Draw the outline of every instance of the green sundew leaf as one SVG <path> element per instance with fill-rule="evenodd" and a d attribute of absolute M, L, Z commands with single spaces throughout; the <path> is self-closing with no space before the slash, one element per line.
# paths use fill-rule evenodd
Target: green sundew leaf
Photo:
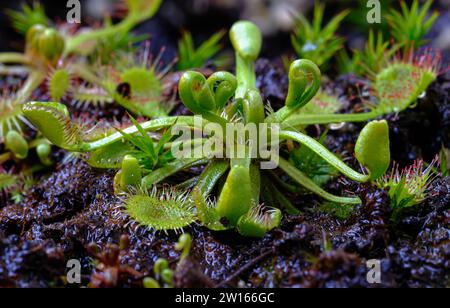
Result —
<path fill-rule="evenodd" d="M 300 109 L 298 113 L 301 114 L 309 114 L 313 115 L 320 114 L 333 114 L 337 112 L 342 106 L 337 97 L 329 94 L 323 91 L 319 91 L 317 95 L 312 99 L 312 101 L 307 104 Z"/>
<path fill-rule="evenodd" d="M 159 77 L 157 72 L 153 69 L 148 69 L 141 67 L 132 67 L 132 68 L 125 70 L 121 76 L 122 81 L 129 84 L 132 92 L 134 96 L 146 98 L 158 98 L 161 96 L 162 88 L 160 77 Z"/>
<path fill-rule="evenodd" d="M 437 77 L 437 75 L 433 68 L 419 67 L 409 63 L 395 63 L 385 68 L 377 74 L 374 86 L 375 91 L 379 99 L 378 105 L 373 108 L 381 110 L 384 114 L 403 111 L 416 101 L 421 94 L 426 91 L 429 86 Z"/>
<path fill-rule="evenodd" d="M 393 219 L 396 220 L 403 210 L 413 207 L 423 202 L 428 197 L 428 188 L 430 184 L 435 179 L 437 172 L 435 165 L 438 161 L 437 157 L 431 164 L 427 165 L 421 160 L 417 161 L 412 165 L 402 170 L 398 170 L 398 166 L 394 166 L 393 170 L 390 175 L 387 175 L 376 182 L 377 186 L 383 189 L 388 189 L 392 207 L 394 211 L 393 215 Z"/>
<path fill-rule="evenodd" d="M 134 114 L 150 117 L 156 117 L 163 116 L 167 114 L 166 106 L 160 104 L 163 88 L 161 77 L 157 71 L 153 68 L 148 69 L 144 67 L 132 67 L 127 69 L 121 74 L 120 79 L 123 83 L 129 84 L 131 91 L 130 97 L 126 97 L 116 91 L 117 84 L 113 81 L 106 84 L 115 101 Z"/>
<path fill-rule="evenodd" d="M 372 74 L 379 73 L 381 69 L 386 67 L 387 61 L 389 59 L 397 52 L 401 45 L 396 45 L 390 46 L 390 43 L 384 41 L 382 32 L 379 32 L 375 39 L 375 33 L 371 30 L 369 33 L 369 38 L 363 50 L 354 50 L 354 60 L 356 65 L 355 68 L 356 72 L 360 75 L 367 73 Z"/>
<path fill-rule="evenodd" d="M 134 149 L 127 143 L 117 142 L 110 145 L 101 148 L 91 153 L 87 162 L 91 166 L 95 168 L 104 169 L 120 169 L 122 161 L 125 156 L 133 153 Z"/>
<path fill-rule="evenodd" d="M 13 26 L 16 31 L 21 34 L 26 34 L 29 29 L 35 25 L 40 24 L 46 26 L 48 25 L 48 19 L 45 12 L 44 8 L 39 2 L 35 1 L 31 6 L 27 4 L 22 5 L 22 11 L 8 10 L 7 9 L 6 13 L 10 18 Z"/>
<path fill-rule="evenodd" d="M 173 230 L 177 231 L 192 224 L 197 220 L 192 200 L 185 194 L 172 190 L 163 190 L 159 193 L 155 188 L 150 192 L 140 191 L 127 197 L 124 201 L 125 212 L 137 223 L 142 226 L 159 231 L 164 231 Z"/>

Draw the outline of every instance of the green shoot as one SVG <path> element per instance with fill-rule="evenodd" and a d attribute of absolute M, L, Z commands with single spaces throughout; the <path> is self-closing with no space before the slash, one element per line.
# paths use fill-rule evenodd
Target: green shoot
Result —
<path fill-rule="evenodd" d="M 178 48 L 179 60 L 178 58 L 177 69 L 180 71 L 197 68 L 201 68 L 205 66 L 208 60 L 214 57 L 221 49 L 220 42 L 225 35 L 225 31 L 220 31 L 211 36 L 209 39 L 204 42 L 196 49 L 195 49 L 192 36 L 190 32 L 184 32 L 180 41 L 179 40 Z"/>
<path fill-rule="evenodd" d="M 300 14 L 296 16 L 296 31 L 291 37 L 292 44 L 297 54 L 301 58 L 308 59 L 314 62 L 321 67 L 327 64 L 327 63 L 342 47 L 344 40 L 336 36 L 336 32 L 344 18 L 348 15 L 349 11 L 344 11 L 332 18 L 328 24 L 323 27 L 323 21 L 325 6 L 316 1 L 314 8 L 314 15 L 312 23 L 309 22 L 305 16 Z"/>
<path fill-rule="evenodd" d="M 391 32 L 397 43 L 402 45 L 407 53 L 416 49 L 427 42 L 423 39 L 432 27 L 439 16 L 438 12 L 434 12 L 430 16 L 429 11 L 434 0 L 427 0 L 423 6 L 419 6 L 419 0 L 414 0 L 409 8 L 405 1 L 401 1 L 401 12 L 392 9 L 387 16 L 387 19 L 392 29 Z"/>
<path fill-rule="evenodd" d="M 391 47 L 389 42 L 384 41 L 382 32 L 379 32 L 376 37 L 372 29 L 369 33 L 369 37 L 363 50 L 353 50 L 354 55 L 353 61 L 357 64 L 353 67 L 357 70 L 354 72 L 362 76 L 366 74 L 374 75 L 380 72 L 383 68 L 387 67 L 389 59 L 391 59 L 399 49 L 399 45 L 395 45 Z"/>
<path fill-rule="evenodd" d="M 130 119 L 137 129 L 140 135 L 131 135 L 119 129 L 119 131 L 127 141 L 135 147 L 136 151 L 134 152 L 134 156 L 138 158 L 144 167 L 149 170 L 152 170 L 159 165 L 162 166 L 174 158 L 171 155 L 170 151 L 165 151 L 165 146 L 172 138 L 169 128 L 166 132 L 161 138 L 158 143 L 159 144 L 154 144 L 153 140 L 143 128 L 137 121 L 137 120 L 130 115 Z"/>
<path fill-rule="evenodd" d="M 45 12 L 44 8 L 39 2 L 35 1 L 32 5 L 24 4 L 22 6 L 21 11 L 7 10 L 7 15 L 11 18 L 12 25 L 17 32 L 21 34 L 26 34 L 29 29 L 35 25 L 39 24 L 44 25 L 48 25 L 48 19 Z"/>
<path fill-rule="evenodd" d="M 379 188 L 388 189 L 392 207 L 394 212 L 394 218 L 404 209 L 416 206 L 424 201 L 427 197 L 427 191 L 436 176 L 434 168 L 438 161 L 437 157 L 427 168 L 425 164 L 422 160 L 415 161 L 414 164 L 400 171 L 398 166 L 394 165 L 393 169 L 390 175 L 387 175 L 378 181 L 377 181 Z"/>

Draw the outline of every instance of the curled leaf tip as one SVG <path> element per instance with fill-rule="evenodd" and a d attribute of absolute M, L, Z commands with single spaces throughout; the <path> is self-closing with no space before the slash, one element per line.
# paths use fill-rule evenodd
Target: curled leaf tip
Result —
<path fill-rule="evenodd" d="M 249 21 L 239 21 L 233 25 L 230 31 L 230 38 L 234 48 L 239 55 L 244 59 L 254 61 L 257 59 L 261 51 L 262 43 L 262 35 L 260 29 L 253 23 Z"/>
<path fill-rule="evenodd" d="M 321 74 L 320 70 L 316 64 L 309 60 L 301 59 L 293 62 L 290 67 L 289 76 L 289 86 L 288 95 L 286 101 L 286 106 L 290 108 L 300 108 L 312 100 L 319 90 L 321 82 Z"/>
<path fill-rule="evenodd" d="M 189 71 L 184 73 L 180 80 L 179 85 L 179 94 L 181 99 L 183 103 L 188 109 L 194 113 L 202 114 L 203 112 L 213 110 L 214 108 L 213 96 L 210 92 L 210 88 L 206 85 L 206 78 L 200 73 L 192 71 Z"/>

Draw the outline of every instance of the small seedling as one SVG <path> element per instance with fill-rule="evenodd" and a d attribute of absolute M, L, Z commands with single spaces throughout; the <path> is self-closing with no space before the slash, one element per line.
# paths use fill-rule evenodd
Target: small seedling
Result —
<path fill-rule="evenodd" d="M 393 166 L 392 172 L 377 181 L 379 187 L 385 189 L 389 189 L 389 196 L 391 201 L 391 205 L 393 209 L 393 216 L 397 217 L 402 210 L 413 207 L 423 202 L 427 197 L 427 190 L 436 177 L 435 169 L 434 168 L 438 161 L 437 157 L 428 167 L 422 160 L 418 160 L 412 165 L 402 170 L 396 165 Z"/>
<path fill-rule="evenodd" d="M 24 4 L 22 6 L 21 11 L 7 10 L 6 14 L 10 17 L 12 25 L 17 32 L 21 34 L 26 34 L 29 29 L 35 25 L 39 24 L 47 26 L 48 22 L 48 19 L 45 12 L 44 8 L 39 2 L 35 1 L 32 5 Z"/>
<path fill-rule="evenodd" d="M 391 32 L 397 43 L 403 47 L 406 53 L 408 53 L 412 50 L 416 50 L 426 42 L 424 38 L 432 27 L 439 16 L 437 12 L 430 14 L 429 11 L 434 0 L 428 0 L 420 7 L 419 0 L 414 0 L 409 8 L 405 1 L 401 1 L 401 12 L 392 9 L 386 17 L 392 29 Z"/>
<path fill-rule="evenodd" d="M 221 49 L 220 42 L 225 35 L 225 31 L 221 31 L 216 33 L 207 40 L 200 45 L 197 49 L 195 49 L 192 36 L 190 32 L 184 32 L 180 41 L 179 40 L 178 49 L 179 59 L 177 65 L 177 69 L 181 71 L 189 69 L 201 68 L 205 66 L 207 61 L 213 58 Z"/>
<path fill-rule="evenodd" d="M 161 286 L 168 288 L 172 288 L 174 284 L 174 271 L 169 268 L 169 263 L 166 259 L 160 258 L 154 263 L 153 270 L 155 278 L 149 277 L 144 278 L 143 284 L 145 288 L 161 288 Z M 175 250 L 181 251 L 180 259 L 177 265 L 177 270 L 182 267 L 189 255 L 192 243 L 191 242 L 192 240 L 190 234 L 185 233 L 180 236 L 178 241 L 175 246 Z"/>
<path fill-rule="evenodd" d="M 327 63 L 342 47 L 344 40 L 336 36 L 336 32 L 342 22 L 349 12 L 345 11 L 333 17 L 327 25 L 323 26 L 323 21 L 325 6 L 316 1 L 314 7 L 314 14 L 312 23 L 309 22 L 306 17 L 300 14 L 296 16 L 296 31 L 291 37 L 292 44 L 298 56 L 301 58 L 309 59 L 321 67 Z"/>
<path fill-rule="evenodd" d="M 376 36 L 373 30 L 370 30 L 368 40 L 363 50 L 357 49 L 353 50 L 353 55 L 351 60 L 344 49 L 340 55 L 340 63 L 342 67 L 346 67 L 343 71 L 347 73 L 354 73 L 363 76 L 369 75 L 370 76 L 375 76 L 383 69 L 389 65 L 389 59 L 392 59 L 395 54 L 399 49 L 401 45 L 395 45 L 391 46 L 390 42 L 384 40 L 382 32 L 378 32 Z"/>

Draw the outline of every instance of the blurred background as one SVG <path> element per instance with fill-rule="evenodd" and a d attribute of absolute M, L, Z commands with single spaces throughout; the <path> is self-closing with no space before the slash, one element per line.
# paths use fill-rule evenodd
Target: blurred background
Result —
<path fill-rule="evenodd" d="M 235 21 L 243 18 L 252 20 L 260 26 L 265 36 L 263 56 L 273 58 L 288 53 L 292 53 L 290 38 L 294 25 L 292 12 L 299 12 L 311 17 L 314 0 L 165 0 L 156 18 L 138 27 L 137 33 L 152 33 L 152 43 L 155 49 L 165 46 L 168 50 L 165 54 L 166 58 L 174 57 L 176 52 L 176 46 L 182 30 L 188 30 L 192 32 L 196 42 L 201 42 L 215 32 L 222 29 L 226 29 Z M 379 25 L 369 25 L 366 20 L 367 8 L 367 0 L 345 0 L 343 1 L 319 1 L 326 4 L 325 21 L 345 9 L 352 9 L 352 13 L 346 18 L 340 30 L 340 35 L 347 38 L 347 48 L 357 48 L 363 46 L 368 27 L 384 29 L 388 26 L 385 20 Z M 450 0 L 434 0 L 433 9 L 438 10 L 441 14 L 433 29 L 429 32 L 430 45 L 445 51 L 450 51 Z M 19 9 L 23 2 L 30 3 L 30 1 L 18 0 L 1 0 L 0 7 L 0 51 L 13 50 L 21 50 L 23 42 L 22 38 L 10 27 L 8 17 L 3 13 L 8 9 Z M 105 13 L 120 19 L 115 14 L 121 0 L 81 0 L 82 14 L 82 26 L 86 26 L 101 20 Z M 67 13 L 66 0 L 41 0 L 47 14 L 52 20 L 61 21 L 65 19 Z M 389 6 L 397 6 L 399 1 L 388 1 L 382 0 L 383 11 Z"/>

